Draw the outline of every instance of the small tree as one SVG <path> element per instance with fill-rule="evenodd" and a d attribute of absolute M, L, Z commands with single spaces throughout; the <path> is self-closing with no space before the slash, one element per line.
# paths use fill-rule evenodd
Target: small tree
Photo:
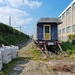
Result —
<path fill-rule="evenodd" d="M 69 43 L 72 44 L 73 36 L 74 35 L 70 34 L 68 35 Z"/>
<path fill-rule="evenodd" d="M 74 29 L 73 39 L 72 40 L 73 44 L 75 44 L 75 31 Z"/>

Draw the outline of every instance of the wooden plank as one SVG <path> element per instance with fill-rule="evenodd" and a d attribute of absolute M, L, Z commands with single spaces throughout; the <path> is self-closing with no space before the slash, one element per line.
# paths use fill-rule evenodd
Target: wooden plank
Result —
<path fill-rule="evenodd" d="M 45 43 L 44 46 L 47 57 L 49 57 L 49 56 Z"/>
<path fill-rule="evenodd" d="M 62 54 L 65 56 L 63 51 L 59 43 L 58 46 Z"/>

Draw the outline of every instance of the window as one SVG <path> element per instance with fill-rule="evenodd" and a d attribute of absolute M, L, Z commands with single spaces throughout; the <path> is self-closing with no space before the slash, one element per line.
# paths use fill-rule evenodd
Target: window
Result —
<path fill-rule="evenodd" d="M 45 33 L 49 33 L 49 26 L 45 26 Z"/>
<path fill-rule="evenodd" d="M 58 34 L 61 34 L 61 30 L 60 31 L 59 29 Z"/>
<path fill-rule="evenodd" d="M 61 19 L 61 16 L 58 18 Z"/>
<path fill-rule="evenodd" d="M 63 28 L 62 31 L 62 33 L 65 33 L 65 28 Z"/>
<path fill-rule="evenodd" d="M 73 31 L 75 31 L 75 25 L 73 25 Z"/>
<path fill-rule="evenodd" d="M 75 3 L 73 3 L 73 10 L 75 10 Z"/>
<path fill-rule="evenodd" d="M 69 7 L 66 12 L 67 16 L 71 11 L 71 7 Z"/>
<path fill-rule="evenodd" d="M 62 15 L 62 18 L 66 17 L 65 16 L 65 11 Z"/>
<path fill-rule="evenodd" d="M 67 28 L 67 33 L 71 32 L 71 26 L 70 26 L 68 27 Z"/>

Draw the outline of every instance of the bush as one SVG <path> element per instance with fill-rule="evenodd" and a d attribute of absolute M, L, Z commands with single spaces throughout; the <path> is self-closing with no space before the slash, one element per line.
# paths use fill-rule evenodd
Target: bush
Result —
<path fill-rule="evenodd" d="M 69 57 L 70 55 L 75 53 L 75 45 L 74 44 L 70 44 L 67 42 L 63 42 L 61 46 L 64 52 L 65 51 L 68 55 Z"/>
<path fill-rule="evenodd" d="M 5 39 L 0 36 L 0 46 L 3 44 L 8 45 L 8 43 Z"/>
<path fill-rule="evenodd" d="M 75 34 L 70 34 L 69 36 L 68 34 L 69 42 L 73 42 L 71 43 L 75 44 Z"/>
<path fill-rule="evenodd" d="M 73 36 L 72 43 L 75 44 L 75 33 Z"/>
<path fill-rule="evenodd" d="M 64 51 L 70 50 L 74 50 L 75 49 L 75 45 L 71 44 L 70 44 L 67 42 L 63 42 L 61 46 Z"/>
<path fill-rule="evenodd" d="M 74 40 L 73 38 L 72 43 L 75 44 L 75 39 Z"/>
<path fill-rule="evenodd" d="M 72 40 L 73 39 L 73 35 L 71 34 L 69 34 L 68 37 L 69 40 Z"/>

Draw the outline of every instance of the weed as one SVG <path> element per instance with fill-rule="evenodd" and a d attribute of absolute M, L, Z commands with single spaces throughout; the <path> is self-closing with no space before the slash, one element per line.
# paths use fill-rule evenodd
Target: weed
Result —
<path fill-rule="evenodd" d="M 32 51 L 33 59 L 38 60 L 40 60 L 41 56 L 39 51 L 38 50 L 34 50 Z"/>
<path fill-rule="evenodd" d="M 13 66 L 15 63 L 16 62 L 22 59 L 20 58 L 16 58 L 18 59 L 13 59 L 12 61 L 7 64 L 3 64 L 3 67 L 1 73 L 0 71 L 0 75 L 6 75 L 11 71 Z"/>

